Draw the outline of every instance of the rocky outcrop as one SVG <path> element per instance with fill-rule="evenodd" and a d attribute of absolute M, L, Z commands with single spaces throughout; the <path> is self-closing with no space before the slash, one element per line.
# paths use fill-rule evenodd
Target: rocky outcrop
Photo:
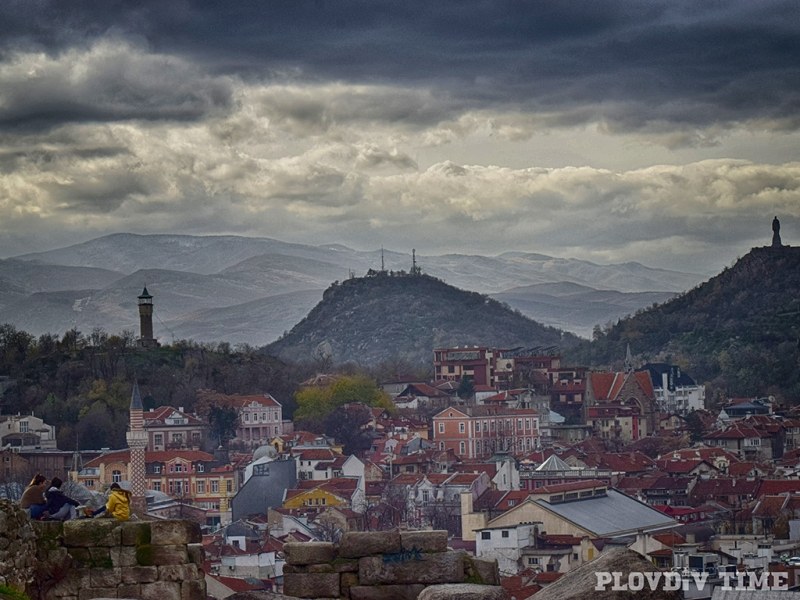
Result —
<path fill-rule="evenodd" d="M 447 531 L 424 531 L 404 532 L 396 531 L 381 532 L 346 532 L 338 546 L 327 542 L 285 543 L 284 591 L 286 595 L 301 598 L 342 598 L 352 600 L 416 600 L 429 586 L 438 587 L 442 584 L 455 584 L 454 591 L 485 595 L 470 595 L 463 598 L 503 598 L 496 562 L 472 558 L 465 553 L 447 549 Z"/>
<path fill-rule="evenodd" d="M 75 520 L 64 523 L 30 521 L 25 513 L 10 503 L 0 500 L 0 582 L 41 600 L 87 600 L 91 598 L 148 598 L 162 600 L 206 600 L 205 576 L 202 570 L 203 555 L 199 525 L 186 521 L 142 521 L 120 522 L 110 519 Z"/>

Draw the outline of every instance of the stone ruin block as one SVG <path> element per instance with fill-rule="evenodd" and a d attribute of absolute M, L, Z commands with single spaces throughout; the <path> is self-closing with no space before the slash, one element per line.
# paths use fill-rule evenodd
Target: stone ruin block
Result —
<path fill-rule="evenodd" d="M 166 546 L 183 545 L 202 542 L 202 535 L 199 524 L 193 522 L 182 520 L 168 520 L 166 521 L 153 521 L 149 523 L 150 527 L 150 543 L 155 546 Z"/>
<path fill-rule="evenodd" d="M 300 598 L 338 598 L 340 595 L 340 575 L 337 573 L 296 573 L 289 577 L 284 578 L 284 592 L 286 595 L 293 596 Z"/>
<path fill-rule="evenodd" d="M 400 531 L 396 530 L 391 531 L 371 532 L 345 532 L 339 544 L 339 556 L 345 558 L 359 558 L 373 555 L 392 554 L 400 552 L 402 548 Z"/>
<path fill-rule="evenodd" d="M 416 549 L 422 552 L 445 552 L 448 548 L 448 532 L 445 530 L 433 530 L 429 531 L 401 531 L 401 545 L 404 550 Z"/>
<path fill-rule="evenodd" d="M 336 556 L 336 550 L 334 544 L 330 542 L 289 542 L 284 544 L 283 549 L 287 565 L 305 565 L 327 563 L 331 563 Z"/>
<path fill-rule="evenodd" d="M 350 588 L 350 600 L 416 600 L 419 595 L 425 586 L 421 584 L 412 584 L 408 585 L 392 585 L 370 586 L 355 586 Z"/>
<path fill-rule="evenodd" d="M 117 519 L 93 519 L 89 520 L 76 520 L 68 521 L 63 524 L 63 544 L 67 547 L 86 547 L 90 548 L 120 546 L 121 540 L 121 528 Z"/>
<path fill-rule="evenodd" d="M 461 552 L 447 552 L 445 553 L 399 553 L 394 555 L 372 556 L 361 558 L 359 562 L 359 577 L 362 585 L 400 584 L 408 584 L 421 583 L 426 584 L 449 583 L 459 583 L 465 581 L 464 556 Z"/>

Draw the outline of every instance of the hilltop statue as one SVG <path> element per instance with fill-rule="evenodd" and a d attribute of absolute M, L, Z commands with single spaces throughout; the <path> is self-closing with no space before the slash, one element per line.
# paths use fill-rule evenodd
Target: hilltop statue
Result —
<path fill-rule="evenodd" d="M 772 241 L 772 248 L 778 248 L 782 247 L 782 244 L 780 234 L 780 222 L 776 215 L 772 223 L 773 236 Z"/>

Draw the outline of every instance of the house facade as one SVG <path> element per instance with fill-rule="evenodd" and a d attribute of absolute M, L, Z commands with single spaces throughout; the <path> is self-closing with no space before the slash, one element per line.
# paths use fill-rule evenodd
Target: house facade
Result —
<path fill-rule="evenodd" d="M 240 396 L 232 396 L 231 404 L 237 409 L 238 421 L 236 436 L 233 441 L 241 443 L 252 448 L 267 444 L 275 438 L 290 432 L 283 420 L 281 404 L 270 394 L 266 393 L 262 395 Z"/>
<path fill-rule="evenodd" d="M 664 413 L 673 414 L 684 416 L 693 411 L 705 409 L 705 386 L 699 385 L 677 365 L 671 365 L 664 363 L 649 363 L 643 366 L 642 370 L 648 373 L 651 378 L 656 401 L 659 410 Z"/>
<path fill-rule="evenodd" d="M 169 449 L 191 448 L 200 449 L 206 440 L 209 428 L 207 424 L 194 415 L 189 414 L 184 411 L 183 407 L 175 408 L 168 406 L 158 407 L 143 413 L 144 423 L 143 427 L 148 437 L 147 449 L 151 451 L 163 451 Z"/>
<path fill-rule="evenodd" d="M 24 451 L 42 449 L 49 449 L 53 450 L 57 448 L 55 427 L 48 424 L 42 419 L 33 415 L 18 415 L 0 415 L 0 446 L 9 446 L 16 451 Z"/>
<path fill-rule="evenodd" d="M 537 449 L 540 445 L 539 420 L 537 412 L 532 409 L 513 409 L 500 406 L 483 406 L 477 406 L 456 408 L 452 407 L 442 410 L 433 417 L 433 442 L 440 451 L 450 450 L 461 459 L 487 458 L 500 451 L 515 454 L 521 454 Z"/>
<path fill-rule="evenodd" d="M 635 372 L 630 369 L 624 372 L 592 372 L 587 375 L 587 387 L 586 400 L 584 404 L 584 420 L 588 423 L 590 409 L 597 407 L 624 407 L 631 416 L 625 418 L 630 420 L 630 430 L 634 440 L 649 435 L 657 430 L 657 406 L 651 378 L 647 372 Z M 621 438 L 624 430 L 614 430 L 615 434 L 619 432 Z M 623 426 L 622 421 L 618 427 Z"/>

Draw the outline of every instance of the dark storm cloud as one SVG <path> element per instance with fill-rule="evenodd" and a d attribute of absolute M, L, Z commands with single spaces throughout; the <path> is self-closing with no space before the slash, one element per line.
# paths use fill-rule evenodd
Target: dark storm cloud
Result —
<path fill-rule="evenodd" d="M 138 47 L 123 41 L 104 39 L 84 51 L 66 50 L 50 55 L 32 52 L 9 53 L 0 68 L 0 128 L 18 130 L 43 129 L 63 123 L 124 121 L 129 119 L 150 120 L 191 120 L 206 116 L 229 103 L 231 92 L 224 78 L 209 79 L 185 61 L 162 55 L 137 51 Z"/>
<path fill-rule="evenodd" d="M 372 0 L 190 2 L 137 1 L 32 2 L 21 0 L 0 5 L 2 49 L 5 54 L 18 49 L 44 48 L 53 54 L 107 36 L 142 40 L 154 52 L 180 56 L 212 73 L 259 80 L 265 77 L 355 83 L 382 83 L 445 90 L 473 108 L 517 107 L 521 110 L 555 111 L 569 122 L 604 121 L 610 131 L 656 131 L 756 120 L 768 122 L 764 127 L 795 130 L 800 102 L 800 9 L 795 1 L 706 2 L 666 0 L 659 2 L 608 1 L 526 2 L 520 0 L 376 2 Z M 84 111 L 108 118 L 127 115 L 137 98 L 103 103 L 93 111 L 83 102 L 31 107 L 27 118 L 88 118 Z M 197 118 L 210 106 L 225 99 L 180 88 L 156 99 L 150 117 L 169 117 L 168 104 L 177 106 L 175 117 Z M 11 113 L 4 120 L 26 117 Z"/>

